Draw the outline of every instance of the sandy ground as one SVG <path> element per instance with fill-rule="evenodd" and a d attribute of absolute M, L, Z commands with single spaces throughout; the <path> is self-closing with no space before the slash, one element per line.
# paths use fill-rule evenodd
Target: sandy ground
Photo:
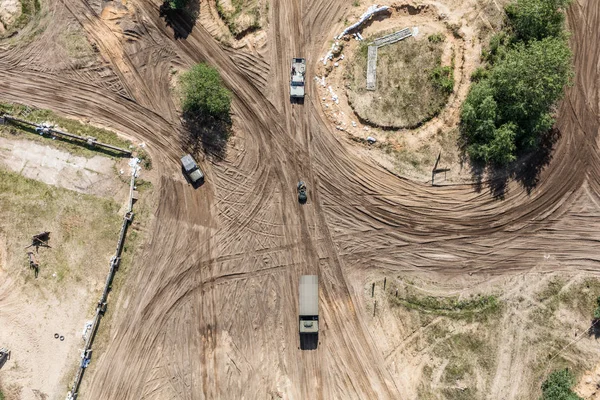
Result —
<path fill-rule="evenodd" d="M 369 282 L 359 273 L 374 267 L 406 276 L 423 274 L 436 283 L 465 278 L 470 272 L 484 278 L 516 275 L 537 269 L 542 262 L 548 269 L 597 274 L 598 260 L 593 251 L 599 230 L 598 87 L 599 15 L 593 1 L 574 2 L 569 12 L 577 78 L 559 109 L 560 138 L 550 158 L 538 166 L 539 177 L 520 176 L 530 184 L 526 189 L 518 180 L 499 187 L 493 182 L 434 187 L 393 175 L 363 154 L 357 154 L 349 140 L 335 131 L 321 107 L 319 88 L 310 80 L 304 105 L 290 105 L 288 96 L 289 60 L 301 54 L 309 60 L 308 76 L 315 76 L 328 41 L 343 28 L 343 17 L 355 11 L 347 0 L 271 2 L 267 37 L 234 50 L 218 41 L 219 22 L 209 22 L 210 11 L 192 27 L 182 20 L 170 21 L 176 32 L 159 15 L 157 2 L 142 0 L 130 3 L 135 8 L 119 22 L 135 29 L 120 30 L 100 19 L 101 5 L 83 0 L 64 2 L 50 1 L 55 23 L 24 49 L 12 46 L 0 53 L 0 82 L 4 99 L 52 109 L 61 114 L 94 122 L 146 142 L 157 173 L 155 220 L 142 256 L 121 297 L 108 300 L 115 313 L 108 346 L 95 353 L 93 373 L 86 375 L 81 395 L 91 399 L 316 398 L 414 399 L 403 387 L 390 363 L 381 344 L 385 337 L 369 329 L 369 315 L 355 289 Z M 171 67 L 185 68 L 200 60 L 217 66 L 234 94 L 233 115 L 236 132 L 223 159 L 207 157 L 202 163 L 208 181 L 197 191 L 186 185 L 178 167 L 180 122 L 169 92 Z M 108 87 L 99 70 L 55 70 L 42 61 L 52 52 L 52 32 L 74 18 L 95 45 L 114 85 Z M 296 318 L 298 276 L 307 272 L 320 275 L 321 343 L 316 351 L 300 351 Z M 511 380 L 519 371 L 508 357 L 489 393 L 494 399 L 508 385 L 512 387 L 503 399 L 536 398 L 539 384 Z M 299 178 L 308 183 L 309 201 L 300 207 L 294 188 Z M 469 1 L 440 1 L 440 6 L 468 9 Z M 501 189 L 503 201 L 492 196 Z M 507 346 L 513 336 L 507 331 Z"/>
<path fill-rule="evenodd" d="M 47 184 L 54 185 L 79 192 L 91 194 L 99 196 L 124 198 L 122 183 L 115 180 L 116 165 L 115 161 L 103 156 L 95 156 L 91 158 L 71 155 L 70 153 L 51 147 L 24 140 L 13 140 L 0 137 L 0 165 L 19 173 L 26 177 L 38 180 Z"/>

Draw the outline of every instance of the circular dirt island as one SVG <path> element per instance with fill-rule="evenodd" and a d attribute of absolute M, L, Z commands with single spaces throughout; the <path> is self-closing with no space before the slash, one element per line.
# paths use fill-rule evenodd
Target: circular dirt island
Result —
<path fill-rule="evenodd" d="M 357 116 L 366 123 L 384 128 L 415 128 L 437 115 L 444 106 L 453 90 L 454 83 L 453 74 L 453 60 L 444 65 L 442 61 L 446 45 L 445 37 L 442 32 L 417 39 L 411 37 L 395 43 L 377 48 L 376 90 L 366 90 L 366 77 L 368 54 L 368 46 L 376 37 L 369 38 L 362 43 L 355 52 L 352 61 L 347 66 L 346 84 L 348 100 Z"/>

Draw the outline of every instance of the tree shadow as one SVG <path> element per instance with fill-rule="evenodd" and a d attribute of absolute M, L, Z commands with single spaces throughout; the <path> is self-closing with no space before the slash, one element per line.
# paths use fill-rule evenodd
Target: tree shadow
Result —
<path fill-rule="evenodd" d="M 159 14 L 161 18 L 163 18 L 167 26 L 173 29 L 175 39 L 186 39 L 192 31 L 198 18 L 200 10 L 199 11 L 200 5 L 198 0 L 191 0 L 184 9 L 177 9 L 175 10 L 170 8 L 167 2 L 164 2 L 159 9 L 160 13 Z"/>
<path fill-rule="evenodd" d="M 231 135 L 231 121 L 229 117 L 225 119 L 217 119 L 211 116 L 197 115 L 190 113 L 186 113 L 183 117 L 183 125 L 184 131 L 182 139 L 182 147 L 192 154 L 196 154 L 201 150 L 207 155 L 220 160 L 224 159 L 227 154 L 227 146 L 228 140 Z"/>
<path fill-rule="evenodd" d="M 595 319 L 590 327 L 588 331 L 588 336 L 594 336 L 595 340 L 596 339 L 600 338 L 600 325 L 599 321 Z"/>
<path fill-rule="evenodd" d="M 508 189 L 508 184 L 511 179 L 519 183 L 526 191 L 528 195 L 539 183 L 540 175 L 543 170 L 552 160 L 553 150 L 561 135 L 560 129 L 554 128 L 549 131 L 540 137 L 537 147 L 526 150 L 519 154 L 517 160 L 507 166 L 487 165 L 483 163 L 471 160 L 471 175 L 474 182 L 476 191 L 481 192 L 486 185 L 489 189 L 490 193 L 496 199 L 504 199 Z M 466 147 L 462 146 L 461 152 L 464 159 L 468 158 L 466 151 Z"/>

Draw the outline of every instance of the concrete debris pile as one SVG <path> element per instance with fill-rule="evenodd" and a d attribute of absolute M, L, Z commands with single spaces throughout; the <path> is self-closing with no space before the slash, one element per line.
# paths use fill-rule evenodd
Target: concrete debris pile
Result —
<path fill-rule="evenodd" d="M 362 24 L 368 20 L 374 15 L 378 13 L 389 11 L 389 7 L 387 6 L 378 7 L 377 5 L 371 5 L 363 15 L 359 19 L 359 21 L 353 24 L 348 27 L 339 35 L 334 39 L 340 39 L 354 30 L 358 29 Z"/>

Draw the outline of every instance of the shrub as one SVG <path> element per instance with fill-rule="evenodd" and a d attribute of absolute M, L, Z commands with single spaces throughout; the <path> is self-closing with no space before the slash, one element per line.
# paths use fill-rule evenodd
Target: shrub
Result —
<path fill-rule="evenodd" d="M 600 295 L 598 298 L 597 296 L 596 303 L 597 305 L 594 311 L 594 312 L 593 316 L 595 320 L 600 320 Z"/>
<path fill-rule="evenodd" d="M 555 371 L 549 375 L 542 385 L 542 395 L 540 400 L 584 400 L 571 390 L 575 383 L 575 378 L 571 371 L 567 369 Z"/>
<path fill-rule="evenodd" d="M 439 43 L 444 42 L 445 38 L 445 36 L 441 33 L 438 32 L 438 33 L 433 34 L 428 36 L 428 38 L 429 42 L 434 43 Z"/>
<path fill-rule="evenodd" d="M 564 11 L 569 4 L 571 0 L 518 0 L 506 6 L 506 11 L 513 29 L 518 39 L 525 41 L 536 40 L 540 40 L 547 37 L 557 37 L 563 34 L 564 16 Z"/>
<path fill-rule="evenodd" d="M 211 117 L 218 120 L 228 120 L 230 111 L 231 93 L 224 86 L 218 71 L 214 68 L 202 63 L 193 66 L 189 71 L 182 74 L 180 78 L 180 82 L 182 94 L 182 107 L 184 114 L 206 117 Z"/>
<path fill-rule="evenodd" d="M 454 84 L 453 71 L 450 66 L 439 66 L 434 68 L 431 72 L 431 78 L 435 86 L 439 88 L 446 94 L 450 94 L 453 92 Z"/>

